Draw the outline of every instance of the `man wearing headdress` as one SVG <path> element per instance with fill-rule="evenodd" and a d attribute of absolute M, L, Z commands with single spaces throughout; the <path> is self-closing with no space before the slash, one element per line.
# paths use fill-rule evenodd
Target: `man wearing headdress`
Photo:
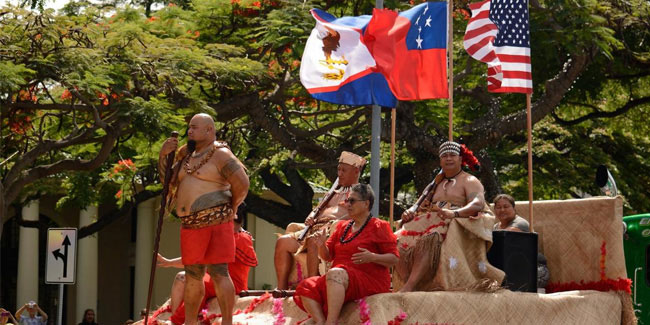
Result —
<path fill-rule="evenodd" d="M 325 195 L 320 209 L 315 208 L 306 219 L 304 224 L 298 223 L 292 223 L 288 225 L 286 234 L 278 238 L 276 243 L 274 261 L 275 265 L 278 289 L 285 290 L 289 288 L 289 276 L 295 264 L 295 254 L 306 251 L 307 257 L 307 271 L 306 277 L 317 276 L 320 262 L 317 246 L 310 236 L 324 227 L 329 227 L 333 221 L 348 218 L 348 211 L 344 201 L 348 197 L 351 187 L 357 183 L 362 169 L 366 163 L 365 159 L 351 152 L 343 151 L 340 156 L 337 171 L 338 185 Z M 300 238 L 306 227 L 310 228 L 304 236 Z"/>
<path fill-rule="evenodd" d="M 177 153 L 170 185 L 170 194 L 167 199 L 168 208 L 175 204 L 176 212 L 182 223 L 180 236 L 181 246 L 181 259 L 185 269 L 186 281 L 184 293 L 185 303 L 185 324 L 196 324 L 201 300 L 205 293 L 203 279 L 206 269 L 214 282 L 214 286 L 222 315 L 222 324 L 231 324 L 235 296 L 233 283 L 228 272 L 228 263 L 235 262 L 235 238 L 233 230 L 233 223 L 238 207 L 244 200 L 248 192 L 249 180 L 243 165 L 231 151 L 225 142 L 216 141 L 214 120 L 207 114 L 197 114 L 190 120 L 188 132 L 188 145 L 180 148 Z M 160 150 L 159 169 L 163 180 L 166 167 L 168 154 L 177 150 L 178 142 L 177 138 L 168 138 Z"/>
<path fill-rule="evenodd" d="M 492 244 L 491 227 L 494 219 L 484 198 L 484 189 L 479 179 L 461 169 L 463 164 L 473 167 L 478 167 L 478 162 L 467 148 L 455 142 L 448 141 L 441 144 L 439 151 L 441 172 L 435 176 L 434 180 L 425 190 L 416 203 L 402 214 L 401 227 L 396 233 L 400 252 L 400 260 L 395 270 L 396 275 L 394 287 L 401 292 L 454 289 L 467 289 L 487 278 L 500 283 L 504 273 L 488 264 L 486 254 L 486 243 Z"/>

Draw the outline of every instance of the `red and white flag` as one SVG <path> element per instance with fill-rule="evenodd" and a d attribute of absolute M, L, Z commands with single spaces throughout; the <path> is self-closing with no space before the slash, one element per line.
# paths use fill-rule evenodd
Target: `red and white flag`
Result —
<path fill-rule="evenodd" d="M 470 56 L 480 61 L 488 64 L 488 91 L 493 92 L 503 92 L 532 93 L 532 79 L 530 54 L 529 16 L 528 9 L 528 0 L 487 0 L 469 5 L 472 12 L 472 17 L 468 23 L 464 39 L 464 47 Z"/>

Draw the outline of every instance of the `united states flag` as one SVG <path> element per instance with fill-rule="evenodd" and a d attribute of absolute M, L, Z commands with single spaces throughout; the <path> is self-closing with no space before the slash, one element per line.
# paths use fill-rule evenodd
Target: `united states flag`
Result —
<path fill-rule="evenodd" d="M 486 0 L 481 2 L 470 4 L 472 16 L 468 24 L 464 38 L 464 47 L 470 56 L 488 64 L 488 90 L 492 92 L 505 92 L 532 93 L 532 76 L 531 71 L 528 0 Z"/>

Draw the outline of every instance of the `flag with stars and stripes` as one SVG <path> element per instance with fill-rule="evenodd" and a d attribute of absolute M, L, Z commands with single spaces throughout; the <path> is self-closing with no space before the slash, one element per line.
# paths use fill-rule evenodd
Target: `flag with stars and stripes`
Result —
<path fill-rule="evenodd" d="M 470 4 L 472 16 L 468 23 L 464 39 L 464 47 L 470 56 L 488 64 L 488 91 L 493 92 L 501 92 L 532 93 L 532 79 L 530 53 L 529 17 L 528 6 L 528 0 L 486 0 L 481 2 Z"/>
<path fill-rule="evenodd" d="M 378 71 L 384 75 L 393 94 L 400 100 L 417 100 L 439 98 L 448 98 L 447 67 L 447 2 L 425 2 L 403 12 L 398 13 L 388 9 L 374 9 L 372 17 L 365 31 L 363 39 L 376 62 Z"/>

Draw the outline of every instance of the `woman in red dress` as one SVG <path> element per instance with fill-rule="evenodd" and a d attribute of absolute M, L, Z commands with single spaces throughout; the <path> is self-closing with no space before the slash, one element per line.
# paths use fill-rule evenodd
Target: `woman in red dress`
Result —
<path fill-rule="evenodd" d="M 324 231 L 312 235 L 319 248 L 319 258 L 332 262 L 332 268 L 324 275 L 305 279 L 297 287 L 294 298 L 297 305 L 311 315 L 316 324 L 335 324 L 338 319 L 343 303 L 371 295 L 390 291 L 390 277 L 389 268 L 398 262 L 397 240 L 387 222 L 370 216 L 370 209 L 374 200 L 373 190 L 367 184 L 358 184 L 353 186 L 346 202 L 348 208 L 350 220 L 340 222 L 328 240 Z"/>

